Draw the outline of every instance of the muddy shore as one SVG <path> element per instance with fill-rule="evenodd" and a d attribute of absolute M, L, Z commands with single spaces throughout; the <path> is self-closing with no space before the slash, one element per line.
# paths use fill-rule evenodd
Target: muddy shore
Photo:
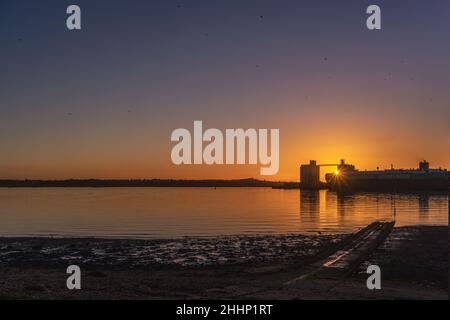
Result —
<path fill-rule="evenodd" d="M 294 286 L 284 286 L 286 282 L 306 272 L 312 264 L 334 253 L 350 241 L 354 235 L 322 235 L 312 236 L 290 235 L 258 236 L 235 236 L 211 238 L 187 238 L 168 240 L 75 239 L 35 238 L 0 238 L 0 299 L 447 299 L 448 281 L 448 227 L 411 227 L 395 228 L 386 241 L 363 263 L 345 279 L 308 279 Z M 376 263 L 382 268 L 383 289 L 376 292 L 367 290 L 365 266 Z M 66 287 L 66 267 L 72 264 L 80 265 L 82 272 L 82 289 L 69 291 Z"/>

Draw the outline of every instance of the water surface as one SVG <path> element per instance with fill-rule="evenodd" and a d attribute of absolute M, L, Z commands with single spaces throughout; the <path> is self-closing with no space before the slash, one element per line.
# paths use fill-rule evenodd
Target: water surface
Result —
<path fill-rule="evenodd" d="M 318 191 L 278 190 L 267 188 L 67 188 L 21 188 L 17 189 L 0 188 L 0 236 L 82 236 L 129 238 L 167 238 L 189 236 L 209 236 L 247 234 L 277 234 L 296 233 L 307 234 L 352 232 L 376 220 L 391 219 L 396 215 L 397 226 L 414 225 L 448 225 L 448 194 L 405 194 L 399 195 L 368 193 L 340 196 L 333 192 L 325 190 Z"/>

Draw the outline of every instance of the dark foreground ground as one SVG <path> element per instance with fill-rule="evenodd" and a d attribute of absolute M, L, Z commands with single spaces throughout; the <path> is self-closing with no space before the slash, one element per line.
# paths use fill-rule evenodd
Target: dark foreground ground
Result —
<path fill-rule="evenodd" d="M 307 277 L 294 283 L 289 282 L 311 272 L 312 265 L 336 252 L 352 240 L 353 235 L 319 236 L 241 236 L 214 238 L 188 238 L 177 240 L 125 240 L 18 238 L 0 238 L 0 299 L 448 299 L 448 227 L 404 227 L 394 229 L 385 242 L 347 276 L 343 278 L 325 278 Z M 378 264 L 382 271 L 382 289 L 375 291 L 367 290 L 365 268 L 370 264 Z M 82 290 L 68 290 L 66 286 L 66 268 L 72 264 L 80 265 L 82 272 Z"/>

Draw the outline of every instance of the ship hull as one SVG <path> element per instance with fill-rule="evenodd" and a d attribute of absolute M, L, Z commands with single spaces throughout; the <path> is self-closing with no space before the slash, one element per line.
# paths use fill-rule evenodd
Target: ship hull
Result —
<path fill-rule="evenodd" d="M 377 191 L 392 192 L 415 191 L 443 191 L 449 189 L 449 180 L 447 174 L 437 174 L 429 175 L 425 174 L 421 175 L 409 175 L 405 174 L 389 175 L 376 174 L 372 175 L 368 174 L 350 174 L 336 177 L 333 177 L 328 181 L 330 189 L 336 191 L 347 191 L 351 192 L 356 191 Z"/>

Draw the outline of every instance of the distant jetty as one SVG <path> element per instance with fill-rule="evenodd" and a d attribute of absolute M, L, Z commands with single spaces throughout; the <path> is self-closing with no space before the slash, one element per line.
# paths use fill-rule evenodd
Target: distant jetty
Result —
<path fill-rule="evenodd" d="M 207 180 L 183 180 L 161 179 L 124 180 L 82 179 L 54 180 L 0 180 L 0 187 L 7 188 L 37 188 L 64 187 L 68 188 L 73 187 L 89 187 L 94 188 L 117 187 L 279 187 L 285 184 L 285 182 L 279 182 L 260 180 L 250 178 L 248 179 L 224 180 L 213 179 Z"/>

